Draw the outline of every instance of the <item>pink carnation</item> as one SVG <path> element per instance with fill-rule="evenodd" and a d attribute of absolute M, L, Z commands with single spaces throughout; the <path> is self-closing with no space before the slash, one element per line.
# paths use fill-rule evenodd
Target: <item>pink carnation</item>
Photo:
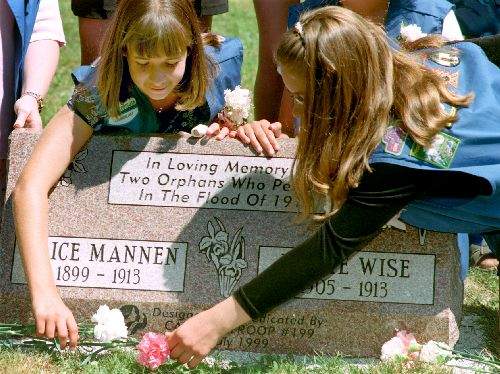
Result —
<path fill-rule="evenodd" d="M 397 332 L 396 336 L 388 341 L 382 346 L 381 359 L 385 361 L 395 358 L 397 356 L 406 357 L 412 359 L 416 359 L 418 356 L 418 351 L 421 349 L 415 338 L 413 334 L 409 333 L 403 330 Z"/>
<path fill-rule="evenodd" d="M 168 359 L 170 354 L 170 350 L 168 345 L 166 336 L 162 334 L 158 334 L 151 332 L 147 332 L 143 337 L 137 348 L 139 352 L 138 361 L 141 365 L 145 366 L 151 369 L 156 369 L 161 365 Z"/>
<path fill-rule="evenodd" d="M 420 346 L 417 342 L 413 334 L 412 333 L 408 333 L 404 330 L 402 330 L 397 332 L 396 336 L 400 339 L 404 346 L 405 351 L 410 359 L 416 359 L 418 356 L 418 351 L 419 351 L 421 347 Z"/>

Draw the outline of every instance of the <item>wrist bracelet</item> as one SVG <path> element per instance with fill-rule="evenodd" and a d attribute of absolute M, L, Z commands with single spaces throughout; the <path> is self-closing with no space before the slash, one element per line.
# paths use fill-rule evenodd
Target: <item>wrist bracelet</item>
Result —
<path fill-rule="evenodd" d="M 35 98 L 36 101 L 38 105 L 38 111 L 41 112 L 44 106 L 43 101 L 43 99 L 41 95 L 35 92 L 31 91 L 26 91 L 20 96 L 22 97 L 27 95 L 32 97 Z"/>

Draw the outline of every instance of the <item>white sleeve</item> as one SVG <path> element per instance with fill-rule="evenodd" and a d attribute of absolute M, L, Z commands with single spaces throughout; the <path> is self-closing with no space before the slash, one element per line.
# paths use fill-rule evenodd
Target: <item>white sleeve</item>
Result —
<path fill-rule="evenodd" d="M 39 7 L 36 17 L 33 32 L 30 39 L 31 42 L 42 40 L 56 40 L 61 46 L 66 44 L 63 28 L 58 0 L 40 0 Z"/>
<path fill-rule="evenodd" d="M 464 37 L 462 33 L 457 19 L 453 10 L 446 15 L 443 21 L 442 36 L 449 40 L 464 40 Z"/>

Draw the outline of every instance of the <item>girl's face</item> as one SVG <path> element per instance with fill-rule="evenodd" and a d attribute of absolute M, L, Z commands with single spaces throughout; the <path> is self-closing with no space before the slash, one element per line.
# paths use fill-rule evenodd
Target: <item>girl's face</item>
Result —
<path fill-rule="evenodd" d="M 178 56 L 165 56 L 147 57 L 136 54 L 132 49 L 128 49 L 127 54 L 130 76 L 135 84 L 145 95 L 154 100 L 160 100 L 165 98 L 174 91 L 175 87 L 180 83 L 184 75 L 186 65 L 187 51 Z"/>
<path fill-rule="evenodd" d="M 293 116 L 298 117 L 302 117 L 304 109 L 305 81 L 304 74 L 300 74 L 286 66 L 280 64 L 280 72 L 284 83 L 289 92 L 290 92 L 293 99 Z"/>

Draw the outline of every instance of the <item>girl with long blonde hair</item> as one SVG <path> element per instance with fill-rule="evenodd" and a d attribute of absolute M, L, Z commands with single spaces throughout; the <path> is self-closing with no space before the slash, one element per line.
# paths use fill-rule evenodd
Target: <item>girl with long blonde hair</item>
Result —
<path fill-rule="evenodd" d="M 74 72 L 73 77 L 77 85 L 70 100 L 48 124 L 16 184 L 13 198 L 16 233 L 30 292 L 37 333 L 48 338 L 58 338 L 63 349 L 68 343 L 74 348 L 78 338 L 78 329 L 73 315 L 62 300 L 55 285 L 48 254 L 48 195 L 76 154 L 87 142 L 94 132 L 165 133 L 188 131 L 200 123 L 210 124 L 224 106 L 224 89 L 233 89 L 239 84 L 242 59 L 242 46 L 239 40 L 228 38 L 221 40 L 214 36 L 207 38 L 211 45 L 205 43 L 200 32 L 192 2 L 187 0 L 121 0 L 109 27 L 100 60 L 89 66 L 83 66 Z"/>
<path fill-rule="evenodd" d="M 173 357 L 194 367 L 215 345 L 222 336 L 238 326 L 261 316 L 324 277 L 372 240 L 392 217 L 402 210 L 401 219 L 421 228 L 447 232 L 481 232 L 495 252 L 500 250 L 500 97 L 500 72 L 477 46 L 467 43 L 444 45 L 441 38 L 432 36 L 404 45 L 408 49 L 420 48 L 412 54 L 391 47 L 382 29 L 349 10 L 338 7 L 326 7 L 303 15 L 295 27 L 285 34 L 277 50 L 276 60 L 285 85 L 294 97 L 294 114 L 301 118 L 293 186 L 305 216 L 315 215 L 322 223 L 315 234 L 283 256 L 226 300 L 188 320 L 168 336 Z M 249 134 L 270 131 L 267 123 L 261 121 L 238 128 L 238 137 L 247 142 Z M 318 198 L 330 200 L 330 208 L 319 215 L 314 206 Z"/>

